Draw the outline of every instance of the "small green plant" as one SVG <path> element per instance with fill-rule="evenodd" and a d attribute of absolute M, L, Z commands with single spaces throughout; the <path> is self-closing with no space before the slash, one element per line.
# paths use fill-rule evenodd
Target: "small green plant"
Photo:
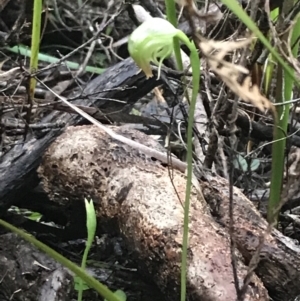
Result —
<path fill-rule="evenodd" d="M 93 202 L 86 199 L 85 200 L 86 215 L 87 221 L 87 230 L 88 236 L 85 249 L 82 260 L 81 267 L 83 270 L 86 268 L 86 264 L 89 251 L 92 245 L 95 235 L 97 224 L 96 214 L 95 211 Z M 77 281 L 78 285 L 78 301 L 82 301 L 83 288 L 87 289 L 87 285 L 83 282 L 82 278 L 76 276 L 75 279 L 75 284 Z"/>
<path fill-rule="evenodd" d="M 120 301 L 119 297 L 111 291 L 104 285 L 98 281 L 90 275 L 83 269 L 69 260 L 65 257 L 43 243 L 39 241 L 35 238 L 29 234 L 22 230 L 17 228 L 12 225 L 1 219 L 0 220 L 0 225 L 13 232 L 17 234 L 22 238 L 30 243 L 47 254 L 55 260 L 63 265 L 78 276 L 91 288 L 95 289 L 102 297 L 107 299 L 107 301 Z"/>
<path fill-rule="evenodd" d="M 192 133 L 193 129 L 196 100 L 199 89 L 200 75 L 200 61 L 197 50 L 194 43 L 181 31 L 175 27 L 169 22 L 160 18 L 152 18 L 141 24 L 131 35 L 129 39 L 128 46 L 129 53 L 136 63 L 145 73 L 147 77 L 152 77 L 152 72 L 150 63 L 152 62 L 159 67 L 158 76 L 159 77 L 163 60 L 169 57 L 174 51 L 174 42 L 178 40 L 185 44 L 190 49 L 190 58 L 192 69 L 192 84 L 193 84 L 191 101 L 189 109 L 189 116 L 187 134 L 187 176 L 186 193 L 184 207 L 184 229 L 182 254 L 181 277 L 181 301 L 186 301 L 186 283 L 187 261 L 187 254 L 189 223 L 189 215 L 190 197 L 192 182 Z M 172 0 L 172 3 L 168 3 L 169 7 L 176 4 Z M 178 63 L 179 66 L 182 70 L 182 64 Z M 176 10 L 170 10 L 174 12 Z"/>

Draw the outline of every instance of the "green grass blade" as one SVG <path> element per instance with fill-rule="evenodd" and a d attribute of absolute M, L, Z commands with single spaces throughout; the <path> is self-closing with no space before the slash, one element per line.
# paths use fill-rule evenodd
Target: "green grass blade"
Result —
<path fill-rule="evenodd" d="M 99 282 L 93 277 L 86 273 L 83 269 L 72 262 L 66 258 L 32 236 L 28 234 L 22 230 L 17 228 L 1 219 L 0 220 L 0 225 L 17 234 L 25 240 L 32 244 L 39 249 L 46 253 L 51 257 L 66 267 L 78 276 L 82 278 L 90 287 L 95 289 L 101 296 L 105 298 L 109 301 L 120 301 L 120 299 L 111 291 L 104 285 Z"/>
<path fill-rule="evenodd" d="M 42 4 L 42 0 L 34 0 L 33 18 L 32 29 L 31 50 L 32 56 L 31 54 L 30 61 L 30 72 L 32 73 L 36 72 L 36 71 L 38 67 L 38 57 L 40 42 L 41 26 Z M 30 79 L 30 96 L 32 100 L 34 97 L 34 93 L 36 84 L 36 80 L 33 76 Z"/>
<path fill-rule="evenodd" d="M 21 46 L 8 47 L 7 49 L 12 52 L 17 54 L 21 53 L 20 54 L 27 57 L 31 57 L 31 51 L 25 46 L 19 45 Z M 60 60 L 58 58 L 48 55 L 40 53 L 38 53 L 38 60 L 46 63 L 53 64 L 58 63 Z M 105 68 L 101 68 L 90 66 L 86 66 L 85 71 L 97 74 L 101 74 L 106 70 Z M 80 65 L 78 63 L 70 61 L 64 61 L 65 64 L 71 69 L 75 69 L 75 70 L 79 69 Z"/>
<path fill-rule="evenodd" d="M 283 103 L 283 105 L 277 107 L 278 116 L 279 118 L 278 125 L 275 129 L 274 136 L 274 142 L 272 146 L 272 172 L 271 179 L 270 196 L 268 206 L 268 221 L 277 223 L 278 217 L 278 208 L 280 204 L 284 169 L 284 163 L 286 144 L 286 140 L 289 117 L 290 104 L 284 104 L 284 102 L 292 99 L 295 81 L 286 70 L 282 70 L 282 66 L 278 66 L 278 70 L 276 88 L 276 103 Z M 297 57 L 299 48 L 300 26 L 300 20 L 297 16 L 296 22 L 291 34 L 291 51 L 294 57 Z M 287 32 L 283 37 L 283 43 L 288 45 L 289 39 L 289 33 Z"/>

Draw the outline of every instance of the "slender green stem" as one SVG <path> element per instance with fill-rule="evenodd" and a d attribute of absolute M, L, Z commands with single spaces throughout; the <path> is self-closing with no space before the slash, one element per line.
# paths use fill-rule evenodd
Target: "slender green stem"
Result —
<path fill-rule="evenodd" d="M 95 213 L 94 205 L 92 200 L 88 201 L 86 198 L 85 200 L 86 215 L 87 221 L 87 231 L 88 235 L 86 245 L 83 256 L 81 266 L 82 269 L 85 270 L 89 251 L 92 245 L 95 236 L 97 224 L 96 211 Z M 79 283 L 78 296 L 77 300 L 80 301 L 82 300 L 83 292 L 83 281 L 80 277 Z"/>
<path fill-rule="evenodd" d="M 30 65 L 30 72 L 33 73 L 35 72 L 38 66 L 38 57 L 40 42 L 41 26 L 42 4 L 42 0 L 34 0 L 34 7 L 33 12 L 34 10 L 33 16 L 32 29 L 31 50 L 32 56 L 31 54 Z M 34 97 L 34 93 L 36 84 L 36 80 L 33 76 L 30 80 L 30 96 L 32 100 Z"/>
<path fill-rule="evenodd" d="M 289 110 L 288 105 L 285 105 L 277 107 L 277 112 L 279 119 L 277 124 L 275 124 L 274 131 L 274 141 L 272 145 L 272 164 L 271 183 L 267 217 L 268 221 L 271 223 L 275 222 L 277 225 L 277 218 L 278 214 L 275 213 L 276 209 L 280 202 L 283 176 L 284 162 L 284 156 L 286 141 L 287 122 L 289 115 Z M 281 104 L 284 100 L 282 91 L 283 87 L 283 71 L 281 66 L 279 65 L 277 69 L 276 96 L 276 102 Z"/>
<path fill-rule="evenodd" d="M 189 218 L 190 198 L 192 182 L 192 139 L 194 119 L 194 115 L 196 103 L 196 100 L 199 88 L 200 74 L 200 62 L 196 47 L 195 47 L 194 43 L 190 42 L 188 38 L 183 34 L 180 39 L 188 46 L 191 52 L 190 57 L 191 62 L 192 66 L 193 78 L 193 83 L 192 98 L 189 109 L 189 116 L 187 134 L 187 181 L 185 201 L 184 208 L 184 226 L 182 250 L 181 273 L 181 301 L 186 301 L 186 286 L 187 264 L 188 235 L 189 233 Z M 175 4 L 174 0 L 165 0 L 167 16 L 168 21 L 175 27 L 177 28 L 177 20 Z M 174 49 L 177 66 L 179 70 L 183 70 L 183 65 L 181 55 L 180 45 L 179 40 L 176 36 L 173 40 Z M 186 84 L 186 80 L 184 77 L 183 80 Z M 188 94 L 187 97 L 189 99 Z"/>
<path fill-rule="evenodd" d="M 192 182 L 192 138 L 194 118 L 197 97 L 199 89 L 200 75 L 200 61 L 197 50 L 194 43 L 190 41 L 184 33 L 176 28 L 169 22 L 165 20 L 157 18 L 154 24 L 150 21 L 146 21 L 131 34 L 128 44 L 128 49 L 130 54 L 137 64 L 145 73 L 148 76 L 152 75 L 150 64 L 152 60 L 160 67 L 163 59 L 171 55 L 174 50 L 174 45 L 173 40 L 175 36 L 186 45 L 190 51 L 190 58 L 192 69 L 192 81 L 193 85 L 192 94 L 192 100 L 190 100 L 187 136 L 187 179 L 185 200 L 184 209 L 184 223 L 182 251 L 181 280 L 181 301 L 185 301 L 186 297 L 187 256 L 189 224 L 189 214 L 190 198 Z M 173 13 L 170 2 L 169 4 L 169 14 Z M 189 99 L 188 90 L 187 91 L 187 99 Z"/>
<path fill-rule="evenodd" d="M 176 29 L 178 24 L 177 20 L 176 11 L 175 1 L 173 0 L 165 0 L 166 10 L 167 18 L 170 23 L 171 23 Z M 177 68 L 180 70 L 183 70 L 183 66 L 181 54 L 179 39 L 176 37 L 175 36 L 173 40 L 174 50 L 175 56 L 177 64 Z"/>
<path fill-rule="evenodd" d="M 278 65 L 276 87 L 276 103 L 283 103 L 283 105 L 277 107 L 278 124 L 276 126 L 274 132 L 274 142 L 272 146 L 272 168 L 271 181 L 270 194 L 268 206 L 268 222 L 277 224 L 278 218 L 278 210 L 280 205 L 284 170 L 284 163 L 286 144 L 286 140 L 290 108 L 290 103 L 284 103 L 292 98 L 295 81 L 291 75 L 287 71 L 283 69 L 282 65 Z M 282 44 L 284 48 L 291 46 L 292 48 L 292 54 L 297 57 L 299 46 L 299 42 L 297 42 L 300 35 L 300 22 L 298 16 L 293 31 L 292 30 L 290 45 L 288 46 L 289 38 L 289 32 L 286 32 L 282 37 Z M 285 0 L 282 9 L 280 9 L 280 13 L 278 21 L 280 25 L 284 24 L 284 16 L 287 15 L 293 4 L 293 0 Z M 286 53 L 289 51 L 286 48 Z M 294 74 L 293 69 L 292 72 Z"/>
<path fill-rule="evenodd" d="M 85 249 L 84 252 L 82 259 L 81 267 L 84 271 L 85 269 L 89 251 L 91 246 L 87 244 Z M 80 301 L 82 300 L 83 294 L 83 281 L 81 277 L 79 280 L 78 296 L 77 300 Z"/>
<path fill-rule="evenodd" d="M 180 39 L 188 46 L 191 52 L 190 56 L 190 60 L 192 65 L 192 71 L 193 77 L 192 81 L 193 85 L 192 93 L 192 97 L 189 109 L 189 114 L 187 134 L 187 176 L 186 193 L 184 207 L 184 221 L 183 244 L 182 250 L 181 273 L 181 301 L 186 301 L 186 286 L 187 264 L 188 237 L 189 231 L 189 218 L 190 198 L 192 183 L 192 173 L 193 175 L 192 166 L 192 143 L 194 119 L 194 115 L 195 111 L 197 95 L 199 90 L 200 74 L 200 62 L 197 50 L 193 42 L 190 42 L 188 38 L 184 35 L 180 36 L 182 37 Z M 175 4 L 174 0 L 165 0 L 166 5 L 166 9 L 168 21 L 172 23 L 174 27 L 178 28 L 177 27 L 177 20 L 176 13 Z M 183 66 L 179 41 L 177 37 L 173 38 L 174 50 L 178 69 L 183 71 Z M 187 81 L 183 79 L 185 82 Z"/>
<path fill-rule="evenodd" d="M 182 41 L 188 46 L 191 52 L 190 57 L 192 68 L 192 83 L 193 85 L 191 101 L 189 108 L 189 113 L 187 133 L 187 179 L 185 200 L 184 209 L 184 224 L 183 241 L 182 256 L 181 279 L 181 301 L 186 301 L 186 285 L 187 263 L 188 236 L 189 230 L 189 218 L 190 198 L 192 183 L 193 168 L 192 167 L 192 150 L 193 144 L 192 140 L 193 134 L 194 117 L 196 105 L 197 96 L 199 91 L 200 79 L 200 61 L 197 50 L 193 42 L 190 42 L 188 38 L 184 34 L 180 36 Z"/>

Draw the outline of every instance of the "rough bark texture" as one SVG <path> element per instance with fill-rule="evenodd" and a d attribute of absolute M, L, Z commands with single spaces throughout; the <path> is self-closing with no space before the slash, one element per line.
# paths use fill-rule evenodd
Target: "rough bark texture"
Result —
<path fill-rule="evenodd" d="M 53 143 L 47 151 L 40 166 L 39 171 L 45 189 L 52 199 L 60 202 L 75 201 L 83 202 L 84 197 L 90 196 L 95 202 L 99 219 L 115 219 L 121 232 L 127 240 L 129 246 L 136 255 L 143 269 L 147 271 L 165 294 L 170 300 L 179 299 L 180 287 L 180 272 L 183 214 L 182 202 L 184 202 L 186 181 L 183 174 L 175 170 L 171 172 L 159 162 L 128 146 L 114 140 L 95 126 L 83 126 L 81 127 L 71 127 Z M 233 280 L 228 235 L 213 219 L 205 202 L 198 200 L 196 192 L 193 188 L 191 198 L 190 223 L 190 240 L 188 256 L 188 268 L 187 279 L 189 300 L 202 301 L 231 301 L 236 300 L 236 292 Z M 258 277 L 254 274 L 248 286 L 247 300 L 269 300 L 267 292 Z M 137 131 L 115 128 L 116 132 L 147 145 L 161 150 L 161 146 L 149 137 Z M 247 268 L 243 263 L 243 258 L 237 250 L 238 276 L 240 287 L 247 272 Z"/>
<path fill-rule="evenodd" d="M 296 296 L 300 295 L 299 279 L 300 275 L 300 248 L 296 243 L 274 228 L 271 233 L 266 235 L 268 225 L 266 221 L 254 207 L 253 205 L 238 188 L 234 187 L 233 190 L 234 222 L 234 236 L 237 243 L 237 247 L 247 262 L 249 262 L 260 244 L 260 239 L 264 236 L 264 243 L 260 255 L 260 261 L 256 269 L 256 273 L 263 281 L 270 294 L 275 301 L 288 300 L 293 300 Z M 230 221 L 229 216 L 229 199 L 228 182 L 224 179 L 220 177 L 210 178 L 210 181 L 202 185 L 205 198 L 211 209 L 212 214 L 218 223 L 222 225 L 228 230 Z"/>

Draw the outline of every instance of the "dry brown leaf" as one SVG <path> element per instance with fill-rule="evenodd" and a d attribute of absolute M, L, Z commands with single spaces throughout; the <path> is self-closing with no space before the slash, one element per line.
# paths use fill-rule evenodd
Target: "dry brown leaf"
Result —
<path fill-rule="evenodd" d="M 257 85 L 252 85 L 251 79 L 248 69 L 242 66 L 234 64 L 225 60 L 224 57 L 231 52 L 249 45 L 251 41 L 251 38 L 240 41 L 226 41 L 202 40 L 199 45 L 211 68 L 233 92 L 246 102 L 251 103 L 261 111 L 270 110 L 275 114 L 275 108 L 271 101 L 268 100 L 265 96 L 261 94 Z M 242 74 L 246 76 L 243 82 L 239 84 L 239 79 Z"/>

